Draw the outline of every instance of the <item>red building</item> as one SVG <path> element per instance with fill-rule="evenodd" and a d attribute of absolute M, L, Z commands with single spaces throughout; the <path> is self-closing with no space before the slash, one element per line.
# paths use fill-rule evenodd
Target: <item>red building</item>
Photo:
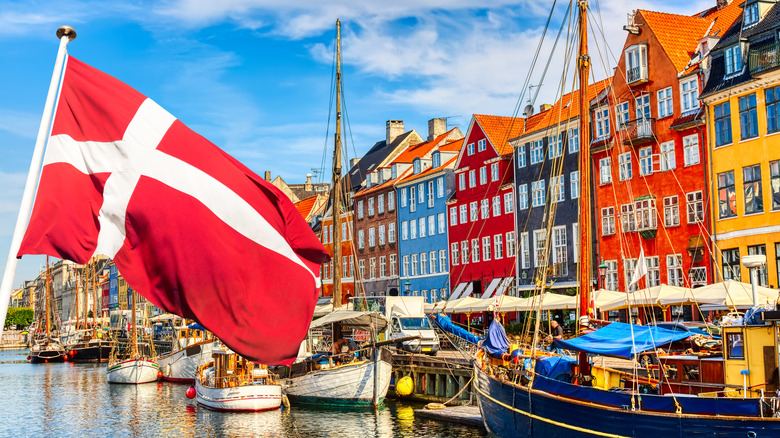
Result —
<path fill-rule="evenodd" d="M 612 82 L 612 88 L 592 102 L 592 135 L 591 152 L 593 157 L 600 260 L 608 266 L 604 284 L 605 289 L 626 291 L 642 248 L 645 255 L 648 273 L 633 289 L 661 284 L 695 287 L 711 282 L 709 239 L 709 214 L 706 175 L 706 136 L 704 110 L 698 99 L 707 66 L 709 49 L 740 14 L 738 1 L 691 16 L 637 10 L 624 28 L 628 33 Z M 685 319 L 700 319 L 686 311 Z"/>
<path fill-rule="evenodd" d="M 355 263 L 353 239 L 352 220 L 352 212 L 346 212 L 342 211 L 340 215 L 340 223 L 341 227 L 340 242 L 342 260 L 341 261 L 341 284 L 342 304 L 348 303 L 350 297 L 355 297 Z M 329 208 L 322 219 L 320 231 L 320 239 L 328 254 L 332 259 L 334 246 L 333 241 L 333 228 L 334 224 L 333 215 L 333 209 Z M 322 265 L 322 297 L 333 297 L 333 259 L 331 261 Z"/>
<path fill-rule="evenodd" d="M 486 297 L 503 292 L 515 293 L 515 266 L 517 242 L 515 234 L 512 154 L 513 150 L 508 141 L 523 133 L 524 119 L 516 118 L 475 114 L 470 123 L 454 170 L 455 178 L 455 192 L 448 202 L 448 239 L 450 254 L 450 300 L 465 296 Z"/>

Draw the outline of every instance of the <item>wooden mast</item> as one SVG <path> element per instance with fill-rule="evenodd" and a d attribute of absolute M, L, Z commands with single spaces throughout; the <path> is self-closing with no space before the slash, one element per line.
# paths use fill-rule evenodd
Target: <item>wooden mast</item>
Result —
<path fill-rule="evenodd" d="M 135 294 L 133 290 L 129 288 L 130 289 L 131 299 L 131 338 L 131 357 L 135 359 L 138 355 L 137 341 L 136 328 L 136 307 Z"/>
<path fill-rule="evenodd" d="M 50 336 L 50 296 L 49 290 L 50 284 L 50 270 L 49 257 L 47 254 L 47 264 L 45 286 L 45 320 L 46 338 L 47 343 Z"/>
<path fill-rule="evenodd" d="M 590 61 L 587 40 L 587 18 L 588 0 L 579 0 L 579 52 L 578 63 L 580 104 L 580 125 L 579 129 L 580 141 L 580 201 L 579 205 L 580 231 L 580 241 L 579 245 L 580 253 L 579 273 L 580 291 L 579 316 L 590 315 L 590 310 L 592 267 L 592 249 L 591 178 L 590 134 L 588 88 Z M 587 376 L 581 384 L 590 385 L 590 366 L 586 352 L 579 352 L 579 372 L 581 376 Z"/>
<path fill-rule="evenodd" d="M 93 338 L 97 337 L 96 328 L 96 279 L 97 281 L 95 265 L 97 261 L 95 259 L 95 263 L 93 263 L 92 276 L 92 291 L 93 315 L 92 320 Z M 85 306 L 88 302 L 85 298 Z M 85 296 L 86 298 L 86 290 L 85 292 Z"/>
<path fill-rule="evenodd" d="M 341 224 L 340 220 L 341 188 L 341 54 L 340 21 L 338 18 L 336 23 L 337 31 L 336 48 L 337 52 L 336 61 L 337 65 L 336 72 L 336 127 L 333 166 L 333 202 L 332 206 L 333 228 L 332 236 L 333 248 L 333 266 L 331 274 L 333 279 L 333 305 L 334 309 L 340 308 L 342 304 L 341 275 Z"/>
<path fill-rule="evenodd" d="M 79 271 L 78 266 L 77 264 L 75 268 L 76 272 L 76 328 L 77 331 L 79 328 L 80 322 L 79 299 L 80 290 L 79 285 L 80 278 L 79 277 Z M 86 326 L 86 318 L 84 321 Z M 86 307 L 86 302 L 85 305 Z"/>
<path fill-rule="evenodd" d="M 90 279 L 90 269 L 93 259 L 90 259 L 85 269 L 84 298 L 85 296 L 84 303 L 85 301 L 84 308 L 84 318 L 85 330 L 87 325 L 88 317 L 88 291 Z"/>

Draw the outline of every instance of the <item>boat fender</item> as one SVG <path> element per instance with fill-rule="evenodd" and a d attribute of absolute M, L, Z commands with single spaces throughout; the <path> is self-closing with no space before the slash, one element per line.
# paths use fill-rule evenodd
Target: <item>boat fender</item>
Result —
<path fill-rule="evenodd" d="M 283 405 L 285 410 L 289 410 L 290 408 L 290 403 L 288 398 L 286 394 L 283 394 L 282 397 L 282 405 Z"/>
<path fill-rule="evenodd" d="M 186 390 L 185 395 L 188 399 L 194 399 L 196 395 L 197 391 L 196 391 L 195 387 L 191 386 Z"/>
<path fill-rule="evenodd" d="M 443 409 L 447 406 L 443 405 L 445 404 L 432 402 L 433 403 L 428 403 L 425 407 L 426 409 L 433 410 L 438 410 Z"/>

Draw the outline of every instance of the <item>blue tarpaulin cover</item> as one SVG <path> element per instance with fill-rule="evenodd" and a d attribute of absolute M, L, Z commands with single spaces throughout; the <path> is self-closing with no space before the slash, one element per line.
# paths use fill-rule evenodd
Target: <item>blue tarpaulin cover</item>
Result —
<path fill-rule="evenodd" d="M 475 345 L 483 339 L 474 335 L 462 328 L 453 324 L 450 318 L 444 315 L 431 315 L 438 326 L 443 330 L 454 335 L 459 337 Z"/>
<path fill-rule="evenodd" d="M 566 356 L 550 356 L 537 360 L 535 372 L 538 374 L 549 377 L 555 380 L 566 381 L 570 381 L 573 374 L 573 367 L 577 360 Z"/>
<path fill-rule="evenodd" d="M 508 346 L 508 340 L 503 326 L 495 320 L 493 320 L 486 334 L 486 338 L 482 345 L 483 347 L 491 356 L 498 357 L 507 352 Z"/>
<path fill-rule="evenodd" d="M 190 329 L 197 330 L 205 330 L 205 328 L 198 323 L 192 323 L 188 325 L 189 330 Z"/>
<path fill-rule="evenodd" d="M 640 326 L 614 322 L 604 327 L 579 337 L 567 340 L 556 340 L 554 346 L 565 349 L 583 351 L 590 353 L 608 356 L 620 357 L 629 359 L 641 352 L 652 350 L 656 348 L 692 336 L 692 332 L 680 332 L 654 326 Z"/>

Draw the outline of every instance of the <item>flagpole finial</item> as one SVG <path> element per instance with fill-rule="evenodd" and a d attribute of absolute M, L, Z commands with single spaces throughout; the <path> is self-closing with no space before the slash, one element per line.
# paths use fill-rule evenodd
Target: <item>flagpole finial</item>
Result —
<path fill-rule="evenodd" d="M 66 25 L 59 27 L 56 33 L 58 39 L 62 39 L 63 36 L 68 36 L 69 41 L 71 41 L 75 39 L 77 35 L 76 31 L 71 27 Z"/>

